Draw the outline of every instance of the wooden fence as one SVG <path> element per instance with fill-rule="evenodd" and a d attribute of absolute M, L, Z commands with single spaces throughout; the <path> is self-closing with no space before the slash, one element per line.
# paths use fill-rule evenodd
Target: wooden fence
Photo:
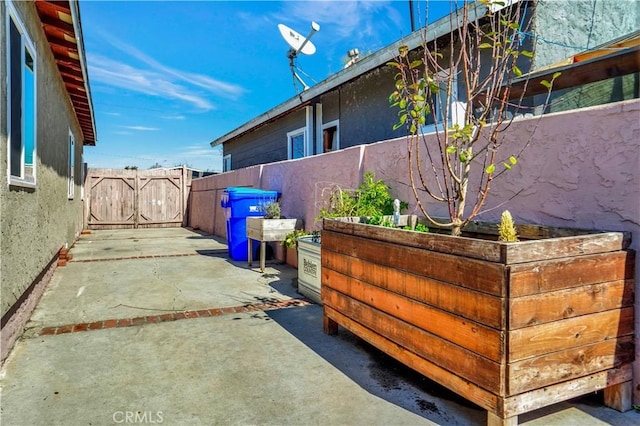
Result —
<path fill-rule="evenodd" d="M 85 229 L 105 229 L 179 227 L 185 225 L 187 201 L 191 183 L 190 169 L 184 168 L 178 169 L 126 170 L 114 169 L 89 169 L 85 181 Z"/>

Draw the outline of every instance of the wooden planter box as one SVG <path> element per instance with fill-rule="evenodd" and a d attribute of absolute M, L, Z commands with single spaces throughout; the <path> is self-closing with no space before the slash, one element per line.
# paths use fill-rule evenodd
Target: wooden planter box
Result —
<path fill-rule="evenodd" d="M 605 403 L 621 411 L 631 409 L 632 379 L 631 363 L 634 359 L 634 252 L 627 249 L 630 241 L 627 234 L 613 233 L 567 236 L 511 243 L 400 230 L 325 219 L 322 237 L 322 295 L 325 333 L 334 334 L 340 325 L 429 378 L 445 386 L 488 411 L 488 424 L 516 424 L 520 414 L 604 388 Z M 518 227 L 520 233 L 540 233 L 544 227 Z"/>
<path fill-rule="evenodd" d="M 248 241 L 248 262 L 251 267 L 253 256 L 253 249 L 252 240 L 260 241 L 260 268 L 263 272 L 265 268 L 266 242 L 279 241 L 284 240 L 285 236 L 296 229 L 300 229 L 302 225 L 302 221 L 298 219 L 266 219 L 263 217 L 246 217 L 246 234 Z"/>

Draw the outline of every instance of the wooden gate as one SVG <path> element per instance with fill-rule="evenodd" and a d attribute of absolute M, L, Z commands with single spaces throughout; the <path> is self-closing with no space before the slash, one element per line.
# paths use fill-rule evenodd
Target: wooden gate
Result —
<path fill-rule="evenodd" d="M 109 169 L 89 169 L 85 183 L 85 187 L 87 194 L 85 204 L 87 208 L 86 223 L 88 229 L 148 228 L 153 227 L 179 227 L 184 225 L 186 202 L 191 181 L 187 168 L 178 169 L 125 170 Z"/>

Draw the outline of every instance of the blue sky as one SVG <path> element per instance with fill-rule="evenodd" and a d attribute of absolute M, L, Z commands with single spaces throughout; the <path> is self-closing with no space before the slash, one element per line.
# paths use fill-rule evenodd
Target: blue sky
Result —
<path fill-rule="evenodd" d="M 306 36 L 313 20 L 320 24 L 320 31 L 311 38 L 318 51 L 312 56 L 299 55 L 298 65 L 308 76 L 302 76 L 310 87 L 345 67 L 348 49 L 358 48 L 361 54 L 372 53 L 410 33 L 409 1 L 99 1 L 85 0 L 80 3 L 83 34 L 98 137 L 96 147 L 85 147 L 85 161 L 92 167 L 122 168 L 131 165 L 145 170 L 155 164 L 170 168 L 183 163 L 202 170 L 220 171 L 222 167 L 222 150 L 209 147 L 210 142 L 292 97 L 296 94 L 286 55 L 288 46 L 280 35 L 277 25 L 283 23 Z M 449 12 L 449 1 L 431 1 L 426 12 L 424 1 L 414 0 L 416 23 L 423 22 L 428 11 L 429 22 Z"/>

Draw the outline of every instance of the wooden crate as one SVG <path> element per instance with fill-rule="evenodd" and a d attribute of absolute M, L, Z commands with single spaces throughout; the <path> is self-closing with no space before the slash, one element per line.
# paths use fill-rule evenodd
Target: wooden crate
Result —
<path fill-rule="evenodd" d="M 322 295 L 325 332 L 334 334 L 340 325 L 423 374 L 488 410 L 488 424 L 517 424 L 517 415 L 600 389 L 605 389 L 605 402 L 621 410 L 631 409 L 631 364 L 634 359 L 634 252 L 627 249 L 629 241 L 625 233 L 607 233 L 559 237 L 513 243 L 403 231 L 355 223 L 325 220 L 322 236 Z"/>

